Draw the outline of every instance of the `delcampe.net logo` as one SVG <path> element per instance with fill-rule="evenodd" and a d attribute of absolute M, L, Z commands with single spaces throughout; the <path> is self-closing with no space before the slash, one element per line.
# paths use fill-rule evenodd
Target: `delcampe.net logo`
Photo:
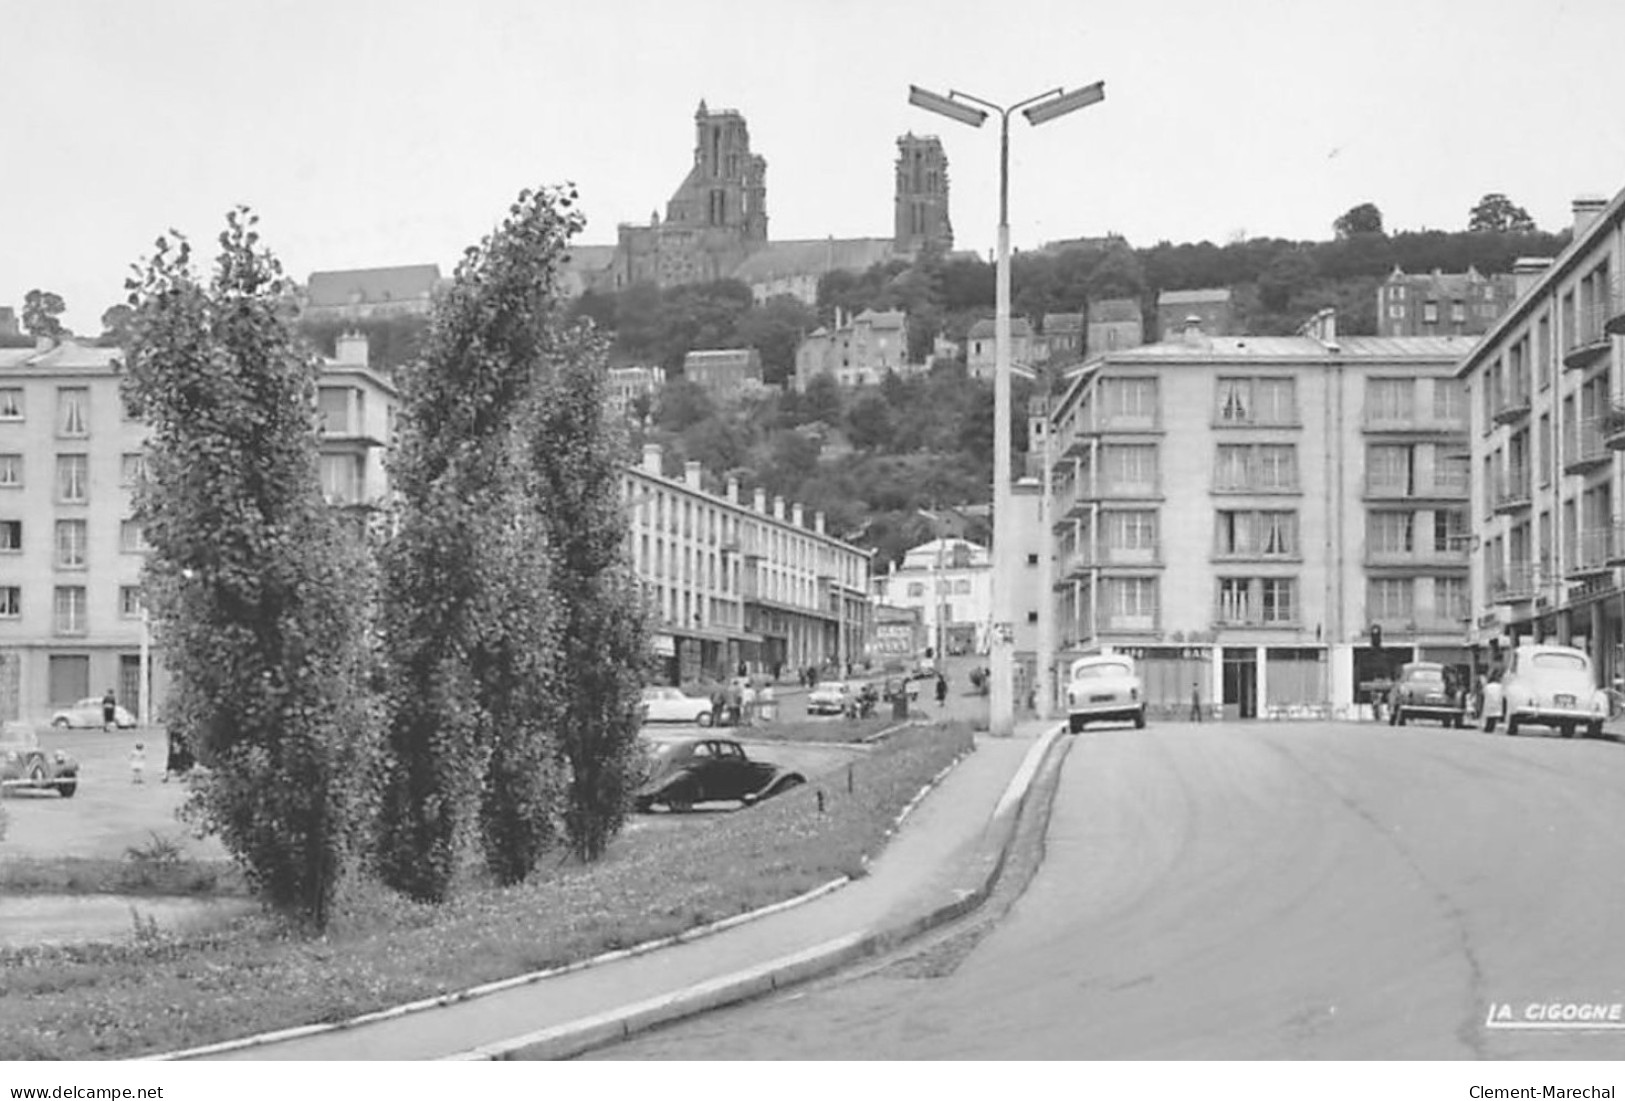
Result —
<path fill-rule="evenodd" d="M 1490 1004 L 1486 1025 L 1487 1029 L 1567 1031 L 1625 1031 L 1625 1002 L 1594 1002 L 1540 1001 L 1527 1003 L 1495 1002 Z"/>

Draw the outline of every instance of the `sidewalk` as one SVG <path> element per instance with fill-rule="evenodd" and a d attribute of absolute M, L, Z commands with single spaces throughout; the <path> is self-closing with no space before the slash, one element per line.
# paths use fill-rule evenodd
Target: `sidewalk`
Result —
<path fill-rule="evenodd" d="M 473 998 L 373 1022 L 197 1057 L 246 1060 L 321 1060 L 563 1057 L 612 1038 L 826 972 L 955 916 L 981 901 L 1000 867 L 1025 796 L 1044 751 L 1056 742 L 1061 723 L 1019 722 L 1013 738 L 978 737 L 975 749 L 914 809 L 863 878 L 814 899 L 701 938 Z"/>

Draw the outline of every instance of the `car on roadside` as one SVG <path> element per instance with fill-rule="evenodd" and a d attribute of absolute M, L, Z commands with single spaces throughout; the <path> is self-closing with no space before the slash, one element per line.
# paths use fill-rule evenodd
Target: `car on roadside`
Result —
<path fill-rule="evenodd" d="M 1609 710 L 1608 695 L 1598 687 L 1589 655 L 1579 648 L 1557 645 L 1521 645 L 1512 650 L 1500 678 L 1486 684 L 1482 711 L 1483 731 L 1491 734 L 1498 723 L 1504 723 L 1507 735 L 1516 735 L 1523 725 L 1537 725 L 1560 731 L 1563 737 L 1572 737 L 1576 729 L 1583 726 L 1588 737 L 1599 737 Z"/>
<path fill-rule="evenodd" d="M 810 690 L 807 698 L 806 707 L 809 714 L 826 715 L 840 715 L 846 712 L 849 702 L 855 699 L 860 687 L 855 682 L 837 681 L 823 681 Z"/>
<path fill-rule="evenodd" d="M 1067 690 L 1069 730 L 1078 734 L 1091 721 L 1132 721 L 1136 728 L 1144 728 L 1146 719 L 1143 683 L 1133 658 L 1117 652 L 1079 658 L 1071 664 Z"/>
<path fill-rule="evenodd" d="M 701 803 L 736 800 L 751 805 L 805 783 L 804 775 L 760 760 L 751 759 L 737 740 L 726 738 L 699 738 L 668 742 L 655 748 L 648 776 L 635 797 L 634 806 L 644 813 L 659 805 L 672 812 L 686 811 Z"/>
<path fill-rule="evenodd" d="M 671 722 L 710 726 L 715 718 L 711 701 L 706 698 L 688 696 L 679 688 L 672 686 L 647 686 L 642 690 L 641 701 L 644 723 Z"/>
<path fill-rule="evenodd" d="M 100 697 L 88 697 L 79 700 L 70 706 L 54 711 L 50 721 L 52 726 L 58 728 L 92 728 L 99 729 L 104 727 L 103 702 Z M 114 725 L 119 729 L 134 729 L 137 725 L 136 718 L 123 706 L 114 706 Z"/>
<path fill-rule="evenodd" d="M 1411 662 L 1403 665 L 1389 693 L 1388 708 L 1390 725 L 1405 725 L 1409 719 L 1418 718 L 1437 719 L 1442 725 L 1460 728 L 1465 724 L 1467 712 L 1467 693 L 1455 669 L 1441 663 L 1429 662 Z"/>
<path fill-rule="evenodd" d="M 48 751 L 41 747 L 36 730 L 29 723 L 8 720 L 0 728 L 0 790 L 9 791 L 21 789 L 54 790 L 64 798 L 72 797 L 77 790 L 79 766 L 72 756 L 62 750 Z"/>

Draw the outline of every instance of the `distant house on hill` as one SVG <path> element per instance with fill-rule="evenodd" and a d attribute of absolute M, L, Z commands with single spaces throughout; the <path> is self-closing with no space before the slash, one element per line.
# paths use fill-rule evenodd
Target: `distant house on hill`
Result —
<path fill-rule="evenodd" d="M 1140 301 L 1133 298 L 1118 298 L 1092 301 L 1088 304 L 1087 334 L 1085 347 L 1087 354 L 1093 356 L 1120 349 L 1142 346 L 1144 342 L 1144 321 Z"/>
<path fill-rule="evenodd" d="M 994 376 L 996 364 L 996 342 L 995 319 L 983 318 L 973 324 L 967 335 L 967 372 L 970 378 L 991 380 Z M 1035 342 L 1032 326 L 1026 318 L 1014 317 L 1010 319 L 1011 364 L 1013 373 L 1030 379 L 1036 377 L 1034 347 Z"/>
<path fill-rule="evenodd" d="M 760 355 L 755 348 L 739 349 L 719 349 L 691 351 L 684 357 L 683 372 L 685 378 L 722 401 L 735 399 L 748 389 L 762 386 L 762 369 Z"/>
<path fill-rule="evenodd" d="M 427 316 L 432 310 L 434 297 L 443 282 L 438 265 L 424 264 L 395 267 L 315 272 L 309 277 L 302 304 L 303 319 L 308 321 L 357 320 L 404 316 Z"/>
<path fill-rule="evenodd" d="M 1482 335 L 1517 299 L 1517 281 L 1513 274 L 1483 275 L 1470 265 L 1466 273 L 1445 273 L 1437 269 L 1427 274 L 1407 274 L 1397 267 L 1378 288 L 1377 315 L 1378 336 Z"/>
<path fill-rule="evenodd" d="M 1162 291 L 1157 298 L 1157 318 L 1158 332 L 1165 339 L 1184 330 L 1193 317 L 1201 331 L 1209 335 L 1239 335 L 1231 289 L 1227 288 Z"/>
<path fill-rule="evenodd" d="M 843 387 L 877 385 L 889 371 L 905 375 L 914 369 L 907 357 L 907 319 L 904 312 L 864 310 L 846 322 L 838 310 L 834 329 L 819 328 L 805 338 L 797 349 L 794 387 L 803 393 L 816 375 L 829 374 Z"/>
<path fill-rule="evenodd" d="M 881 238 L 831 239 L 769 241 L 749 256 L 731 273 L 731 277 L 749 286 L 756 302 L 761 302 L 778 295 L 791 295 L 810 306 L 816 306 L 818 283 L 825 275 L 838 271 L 861 272 L 899 256 L 893 240 Z"/>
<path fill-rule="evenodd" d="M 1043 316 L 1041 333 L 1035 348 L 1035 361 L 1058 366 L 1079 360 L 1083 355 L 1084 317 L 1083 313 L 1048 313 Z"/>

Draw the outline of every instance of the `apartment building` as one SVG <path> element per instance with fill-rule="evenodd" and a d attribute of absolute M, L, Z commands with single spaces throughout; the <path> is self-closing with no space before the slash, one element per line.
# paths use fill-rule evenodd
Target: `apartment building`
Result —
<path fill-rule="evenodd" d="M 1612 200 L 1576 199 L 1572 243 L 1545 266 L 1520 260 L 1520 297 L 1461 361 L 1456 373 L 1469 392 L 1471 465 L 1476 478 L 1473 503 L 1472 643 L 1491 664 L 1500 645 L 1523 639 L 1564 642 L 1588 649 L 1607 680 L 1625 674 L 1625 623 L 1620 570 L 1625 561 L 1620 450 L 1625 448 L 1625 372 L 1619 337 L 1625 333 L 1625 301 L 1619 277 L 1625 262 L 1625 191 Z"/>
<path fill-rule="evenodd" d="M 869 601 L 870 552 L 828 535 L 822 511 L 807 516 L 803 506 L 774 497 L 770 506 L 765 490 L 757 489 L 750 504 L 741 500 L 738 480 L 730 477 L 721 496 L 707 491 L 700 463 L 687 462 L 680 479 L 665 477 L 661 446 L 646 443 L 641 465 L 625 467 L 621 485 L 630 520 L 630 556 L 658 620 L 654 640 L 661 676 L 671 684 L 731 674 L 741 662 L 753 670 L 839 665 L 864 659 L 873 623 Z"/>
<path fill-rule="evenodd" d="M 822 374 L 829 374 L 843 387 L 878 385 L 889 372 L 904 375 L 923 369 L 924 365 L 911 365 L 908 360 L 907 319 L 902 310 L 881 311 L 865 310 L 852 317 L 844 317 L 837 308 L 834 328 L 820 327 L 803 339 L 797 348 L 794 382 L 796 390 L 805 392 L 812 379 Z"/>
<path fill-rule="evenodd" d="M 1517 277 L 1512 274 L 1483 275 L 1471 266 L 1465 273 L 1445 273 L 1437 269 L 1430 273 L 1407 274 L 1397 267 L 1376 290 L 1378 334 L 1384 336 L 1436 335 L 1479 335 L 1485 333 L 1516 297 Z"/>
<path fill-rule="evenodd" d="M 1142 660 L 1152 712 L 1188 709 L 1192 689 L 1238 718 L 1352 707 L 1360 684 L 1376 678 L 1395 652 L 1456 663 L 1464 661 L 1468 579 L 1466 405 L 1455 368 L 1471 341 L 1453 337 L 1338 337 L 1328 310 L 1295 337 L 1210 336 L 1194 323 L 1173 339 L 1092 359 L 1053 406 L 1050 422 L 1057 643 L 1063 659 L 1108 648 L 1129 651 Z M 1386 654 L 1373 654 L 1369 631 L 1381 627 Z"/>
<path fill-rule="evenodd" d="M 944 537 L 908 549 L 900 566 L 875 581 L 877 598 L 883 605 L 916 611 L 925 627 L 926 645 L 953 653 L 970 653 L 985 648 L 985 633 L 991 620 L 992 568 L 987 548 L 959 537 Z"/>
<path fill-rule="evenodd" d="M 113 688 L 123 706 L 140 715 L 147 689 L 159 715 L 166 678 L 161 653 L 150 649 L 140 590 L 144 542 L 132 516 L 134 490 L 144 468 L 145 423 L 127 416 L 113 364 L 120 351 L 70 343 L 0 351 L 0 718 L 44 719 L 55 708 Z M 320 379 L 319 402 L 324 424 L 320 478 L 331 502 L 355 508 L 378 502 L 384 491 L 382 449 L 393 429 L 394 388 L 367 367 L 364 338 L 346 338 Z M 142 677 L 143 651 L 149 652 L 147 676 Z"/>

